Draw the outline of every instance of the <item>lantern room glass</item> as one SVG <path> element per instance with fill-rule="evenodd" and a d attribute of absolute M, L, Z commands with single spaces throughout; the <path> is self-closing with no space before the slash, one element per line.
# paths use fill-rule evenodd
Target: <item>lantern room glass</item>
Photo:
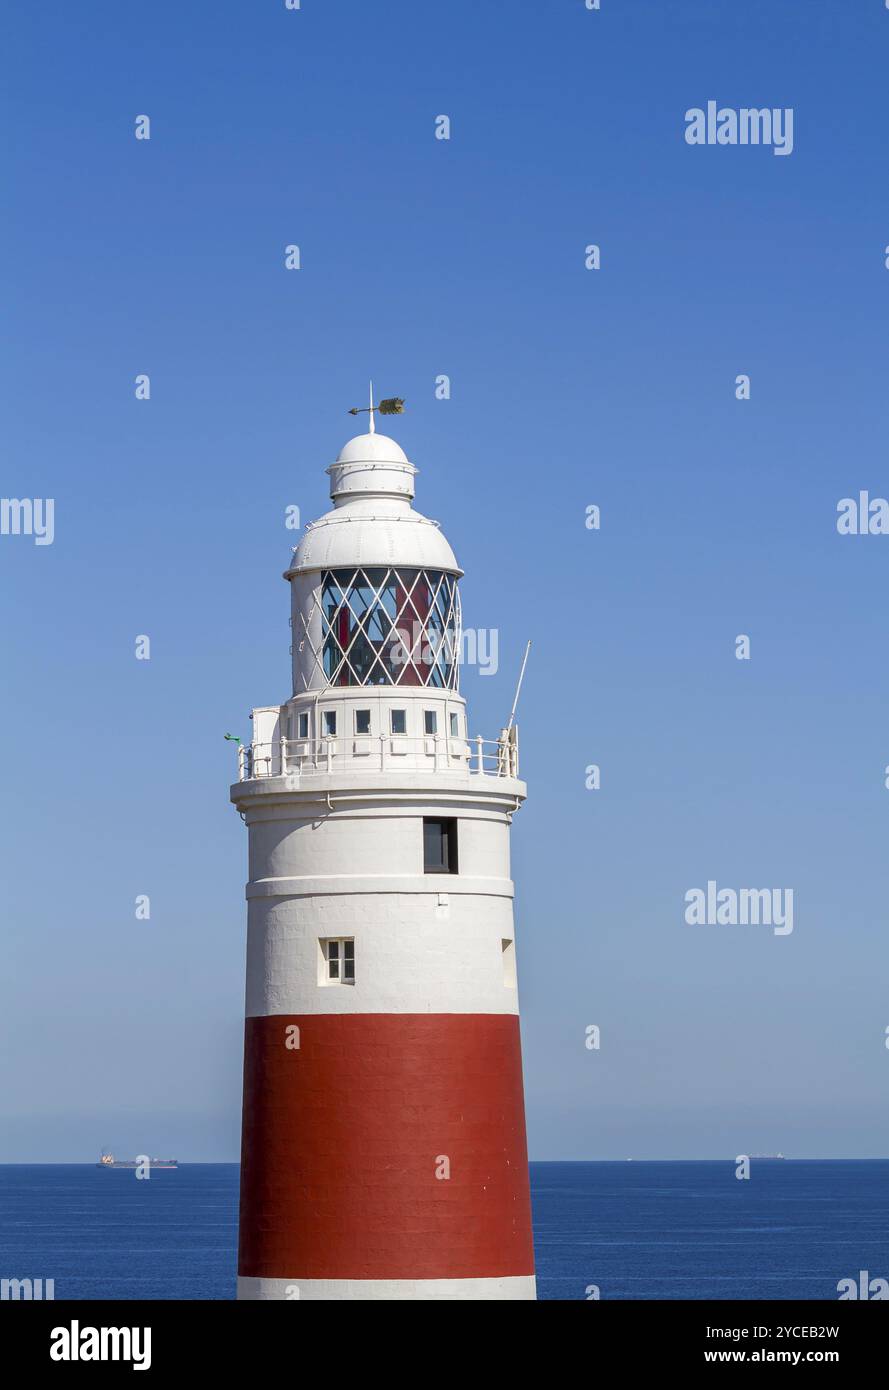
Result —
<path fill-rule="evenodd" d="M 456 577 L 443 572 L 401 568 L 366 568 L 330 571 L 323 574 L 321 587 L 323 671 L 329 686 L 397 685 L 457 689 L 460 613 Z"/>

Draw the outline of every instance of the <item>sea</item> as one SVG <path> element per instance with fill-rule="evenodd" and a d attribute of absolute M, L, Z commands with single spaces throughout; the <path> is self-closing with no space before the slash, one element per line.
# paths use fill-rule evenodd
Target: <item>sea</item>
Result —
<path fill-rule="evenodd" d="M 752 1159 L 749 1179 L 737 1179 L 735 1161 L 666 1162 L 537 1162 L 530 1165 L 539 1299 L 545 1300 L 796 1300 L 836 1300 L 841 1279 L 889 1278 L 889 1160 L 827 1161 Z M 231 1300 L 235 1293 L 239 1169 L 237 1164 L 184 1164 L 176 1171 L 154 1170 L 147 1181 L 126 1170 L 105 1171 L 91 1165 L 0 1165 L 0 1278 L 53 1278 L 56 1299 L 112 1299 Z"/>

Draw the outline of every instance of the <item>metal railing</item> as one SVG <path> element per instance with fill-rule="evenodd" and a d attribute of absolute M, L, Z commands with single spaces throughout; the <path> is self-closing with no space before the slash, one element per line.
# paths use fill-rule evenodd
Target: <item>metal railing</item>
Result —
<path fill-rule="evenodd" d="M 519 778 L 517 726 L 496 740 L 486 740 L 480 737 L 468 740 L 442 735 L 431 735 L 417 738 L 400 735 L 372 735 L 329 736 L 318 739 L 280 739 L 238 746 L 239 781 L 275 777 L 300 777 L 344 771 L 354 772 L 367 771 L 375 772 L 409 770 L 460 771 L 475 775 Z"/>

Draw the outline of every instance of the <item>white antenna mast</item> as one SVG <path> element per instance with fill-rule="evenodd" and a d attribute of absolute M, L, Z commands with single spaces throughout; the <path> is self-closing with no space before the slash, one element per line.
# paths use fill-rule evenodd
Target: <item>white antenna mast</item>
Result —
<path fill-rule="evenodd" d="M 507 727 L 507 731 L 511 730 L 513 726 L 523 679 L 531 647 L 531 641 L 529 640 L 526 647 L 519 676 L 514 700 Z"/>
<path fill-rule="evenodd" d="M 369 408 L 370 421 L 369 426 L 369 433 L 375 433 L 375 409 L 373 399 L 373 384 L 371 379 L 370 383 Z"/>

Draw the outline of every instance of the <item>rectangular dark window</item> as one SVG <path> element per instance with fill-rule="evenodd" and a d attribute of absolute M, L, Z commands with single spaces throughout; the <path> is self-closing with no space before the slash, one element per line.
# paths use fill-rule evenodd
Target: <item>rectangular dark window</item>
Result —
<path fill-rule="evenodd" d="M 391 731 L 393 735 L 402 735 L 406 733 L 406 710 L 402 709 L 391 709 Z"/>
<path fill-rule="evenodd" d="M 437 713 L 433 710 L 424 710 L 424 728 L 425 734 L 434 736 L 437 732 Z"/>
<path fill-rule="evenodd" d="M 457 819 L 424 819 L 423 824 L 424 873 L 437 873 L 456 874 L 458 870 Z"/>
<path fill-rule="evenodd" d="M 325 711 L 323 714 L 323 723 L 325 736 L 332 737 L 336 735 L 337 721 L 336 711 Z"/>
<path fill-rule="evenodd" d="M 298 716 L 298 737 L 302 739 L 308 738 L 309 724 L 309 717 L 308 712 L 301 712 Z"/>
<path fill-rule="evenodd" d="M 449 717 L 450 725 L 450 732 L 452 737 L 457 737 L 459 733 L 458 713 L 451 713 Z"/>
<path fill-rule="evenodd" d="M 356 735 L 366 735 L 370 733 L 370 710 L 359 709 L 355 711 L 355 731 Z"/>

